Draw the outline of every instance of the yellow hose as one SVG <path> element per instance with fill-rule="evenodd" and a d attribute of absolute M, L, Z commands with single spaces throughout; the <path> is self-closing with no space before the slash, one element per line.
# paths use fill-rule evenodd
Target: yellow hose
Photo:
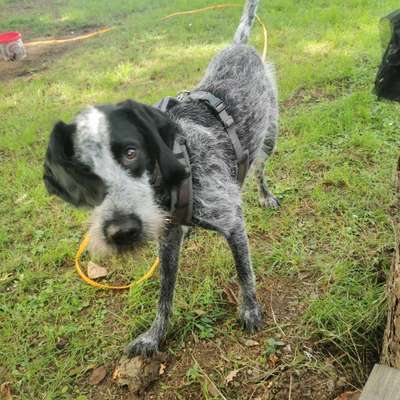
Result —
<path fill-rule="evenodd" d="M 83 35 L 65 39 L 55 39 L 36 41 L 24 43 L 24 45 L 28 47 L 32 46 L 43 45 L 60 44 L 77 41 L 87 39 L 101 34 L 109 31 L 114 28 L 103 28 L 101 30 Z"/>

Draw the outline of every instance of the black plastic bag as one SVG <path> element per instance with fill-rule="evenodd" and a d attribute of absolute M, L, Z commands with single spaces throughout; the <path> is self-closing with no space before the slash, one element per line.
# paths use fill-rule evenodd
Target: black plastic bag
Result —
<path fill-rule="evenodd" d="M 375 82 L 375 92 L 378 97 L 393 100 L 400 101 L 400 8 L 380 20 L 380 28 L 382 44 L 384 48 L 384 53 L 381 64 L 378 71 Z"/>

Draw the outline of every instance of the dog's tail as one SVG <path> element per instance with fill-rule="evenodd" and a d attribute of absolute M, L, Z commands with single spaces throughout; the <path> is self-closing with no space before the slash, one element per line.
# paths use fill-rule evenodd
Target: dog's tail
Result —
<path fill-rule="evenodd" d="M 235 44 L 243 44 L 247 43 L 250 34 L 251 28 L 253 24 L 256 17 L 256 11 L 258 6 L 259 0 L 246 0 L 245 7 L 238 27 L 236 31 L 234 36 L 234 40 L 233 40 Z"/>

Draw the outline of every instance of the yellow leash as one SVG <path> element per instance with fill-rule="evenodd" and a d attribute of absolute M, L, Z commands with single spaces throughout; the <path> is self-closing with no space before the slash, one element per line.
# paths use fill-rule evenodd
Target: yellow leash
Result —
<path fill-rule="evenodd" d="M 142 277 L 128 285 L 110 285 L 97 282 L 89 278 L 83 271 L 80 265 L 80 259 L 89 244 L 89 235 L 86 234 L 79 247 L 75 257 L 75 267 L 81 279 L 91 286 L 102 289 L 109 289 L 120 290 L 127 289 L 139 285 L 153 276 L 159 265 L 159 257 L 157 257 L 153 264 L 149 269 Z M 188 15 L 210 10 L 212 9 L 233 8 L 241 7 L 241 5 L 235 4 L 221 4 L 187 11 L 177 12 L 167 15 L 160 20 L 166 20 L 173 17 L 181 15 Z M 258 15 L 255 16 L 263 31 L 264 41 L 262 56 L 264 62 L 266 58 L 268 35 L 266 27 Z M 110 29 L 106 29 L 77 38 L 74 40 L 84 39 L 107 31 Z M 58 42 L 71 41 L 71 39 L 52 41 L 53 42 Z M 42 44 L 39 42 L 33 42 L 31 45 Z"/>
<path fill-rule="evenodd" d="M 119 290 L 128 289 L 134 286 L 139 285 L 153 276 L 159 265 L 159 259 L 158 256 L 153 264 L 149 269 L 142 277 L 128 285 L 110 285 L 97 282 L 89 278 L 83 271 L 80 265 L 80 259 L 82 255 L 86 249 L 89 243 L 89 236 L 90 235 L 86 234 L 80 245 L 75 257 L 75 267 L 81 279 L 91 286 L 102 289 L 110 289 Z"/>

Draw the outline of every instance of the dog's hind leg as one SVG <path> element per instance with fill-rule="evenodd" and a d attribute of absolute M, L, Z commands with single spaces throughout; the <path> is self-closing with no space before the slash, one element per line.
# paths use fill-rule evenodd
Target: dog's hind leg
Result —
<path fill-rule="evenodd" d="M 241 209 L 239 211 L 240 215 L 238 219 L 238 223 L 230 233 L 225 235 L 228 243 L 233 254 L 239 282 L 241 295 L 241 303 L 239 307 L 239 315 L 240 321 L 246 330 L 252 332 L 259 328 L 262 323 L 262 318 L 261 309 L 257 300 L 256 295 L 255 278 L 251 263 L 248 241 Z"/>
<path fill-rule="evenodd" d="M 139 336 L 127 345 L 125 351 L 128 356 L 141 355 L 148 356 L 157 351 L 160 343 L 164 337 L 166 333 L 170 317 L 172 313 L 172 305 L 178 267 L 180 250 L 183 237 L 183 231 L 181 226 L 177 225 L 171 225 L 168 229 L 165 238 L 160 245 L 160 293 L 157 314 L 149 330 Z"/>
<path fill-rule="evenodd" d="M 277 134 L 277 127 L 274 123 L 268 130 L 266 137 L 265 137 L 263 145 L 259 152 L 258 157 L 256 161 L 256 168 L 255 172 L 258 185 L 259 189 L 259 202 L 262 207 L 271 208 L 279 208 L 280 204 L 279 201 L 272 193 L 269 189 L 265 176 L 265 166 L 267 161 L 269 157 L 272 153 L 274 148 L 275 139 Z"/>

